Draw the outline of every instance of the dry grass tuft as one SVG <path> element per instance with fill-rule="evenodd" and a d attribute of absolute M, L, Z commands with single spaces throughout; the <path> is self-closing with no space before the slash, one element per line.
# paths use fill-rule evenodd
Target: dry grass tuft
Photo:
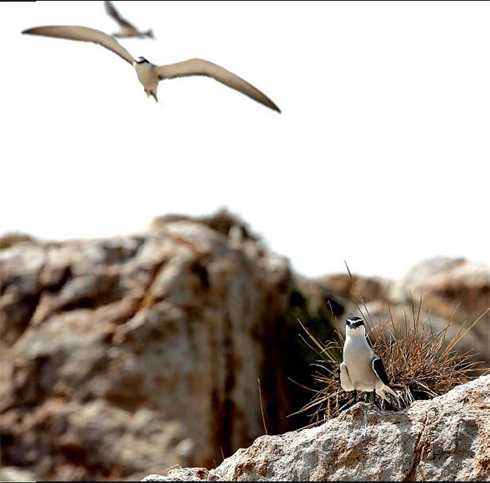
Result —
<path fill-rule="evenodd" d="M 485 316 L 489 309 L 471 324 L 464 323 L 453 337 L 446 344 L 447 332 L 453 321 L 452 316 L 442 331 L 435 333 L 430 325 L 421 320 L 422 298 L 417 306 L 411 298 L 411 314 L 405 312 L 403 321 L 395 321 L 390 309 L 388 318 L 375 325 L 363 301 L 356 305 L 360 315 L 364 319 L 369 341 L 375 353 L 381 357 L 390 381 L 390 387 L 398 393 L 399 399 L 389 396 L 391 402 L 385 405 L 385 409 L 398 410 L 406 408 L 415 400 L 426 400 L 442 395 L 458 385 L 463 384 L 474 378 L 475 371 L 488 371 L 476 367 L 479 363 L 472 358 L 477 354 L 470 352 L 458 354 L 454 350 L 460 340 Z M 311 414 L 312 426 L 338 416 L 340 412 L 353 404 L 353 393 L 343 391 L 338 377 L 345 337 L 337 329 L 335 339 L 324 343 L 317 339 L 298 319 L 309 340 L 301 336 L 304 342 L 321 357 L 316 363 L 312 364 L 316 369 L 313 377 L 316 388 L 303 387 L 313 392 L 312 400 L 295 414 L 306 412 Z M 358 392 L 358 400 L 368 401 L 369 393 Z"/>

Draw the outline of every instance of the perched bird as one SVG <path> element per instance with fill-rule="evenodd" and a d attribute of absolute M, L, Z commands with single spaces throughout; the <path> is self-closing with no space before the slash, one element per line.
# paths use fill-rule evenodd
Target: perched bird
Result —
<path fill-rule="evenodd" d="M 341 387 L 346 391 L 354 391 L 354 403 L 357 399 L 357 390 L 368 392 L 372 392 L 373 402 L 377 393 L 384 400 L 388 401 L 385 392 L 397 397 L 399 396 L 388 386 L 389 382 L 381 358 L 374 353 L 367 341 L 364 322 L 360 317 L 351 317 L 346 319 L 346 337 L 343 352 L 343 361 L 340 367 L 340 377 Z"/>
<path fill-rule="evenodd" d="M 44 26 L 27 29 L 21 33 L 26 34 L 62 38 L 72 40 L 94 42 L 112 51 L 134 67 L 139 80 L 148 96 L 152 96 L 158 102 L 157 93 L 158 83 L 163 80 L 187 76 L 205 76 L 213 78 L 221 83 L 242 93 L 254 100 L 276 111 L 281 112 L 275 103 L 264 94 L 246 81 L 218 65 L 208 61 L 196 58 L 168 65 L 155 65 L 151 63 L 144 57 L 140 57 L 136 60 L 115 38 L 95 29 L 79 26 Z"/>
<path fill-rule="evenodd" d="M 120 31 L 112 35 L 115 37 L 123 38 L 132 37 L 136 37 L 145 38 L 143 37 L 155 38 L 152 29 L 145 31 L 140 31 L 132 24 L 120 15 L 118 11 L 110 1 L 105 1 L 104 3 L 106 11 L 120 26 Z"/>

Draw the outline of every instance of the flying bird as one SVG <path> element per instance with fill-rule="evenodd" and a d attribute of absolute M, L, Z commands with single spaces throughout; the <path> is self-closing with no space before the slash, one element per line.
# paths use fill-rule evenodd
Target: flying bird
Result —
<path fill-rule="evenodd" d="M 105 1 L 104 3 L 106 11 L 120 26 L 120 31 L 112 35 L 115 37 L 121 38 L 132 37 L 137 37 L 141 38 L 148 37 L 153 39 L 155 38 L 152 29 L 145 31 L 141 31 L 128 21 L 122 17 L 111 1 Z"/>
<path fill-rule="evenodd" d="M 340 379 L 341 387 L 346 391 L 354 391 L 354 403 L 357 399 L 357 391 L 372 392 L 372 397 L 374 402 L 377 393 L 383 400 L 389 401 L 385 393 L 386 392 L 398 398 L 398 395 L 388 386 L 389 382 L 388 377 L 385 371 L 381 358 L 374 353 L 367 341 L 364 323 L 361 317 L 352 317 L 346 319 L 346 337 L 343 352 L 343 361 L 340 367 Z"/>
<path fill-rule="evenodd" d="M 172 64 L 162 65 L 153 64 L 143 57 L 136 59 L 113 37 L 101 31 L 87 27 L 79 26 L 43 26 L 23 30 L 23 34 L 35 35 L 60 38 L 79 41 L 94 42 L 112 51 L 135 68 L 139 80 L 142 85 L 147 96 L 152 96 L 158 103 L 157 91 L 158 85 L 161 80 L 190 76 L 203 76 L 210 77 L 227 86 L 240 92 L 254 100 L 280 113 L 281 111 L 272 100 L 245 80 L 214 63 L 201 59 L 196 58 Z"/>

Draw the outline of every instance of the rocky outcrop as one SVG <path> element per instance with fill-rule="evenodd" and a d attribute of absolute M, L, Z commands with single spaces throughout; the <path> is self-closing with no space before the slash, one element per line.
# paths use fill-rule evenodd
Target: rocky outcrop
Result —
<path fill-rule="evenodd" d="M 0 250 L 4 250 L 9 248 L 19 243 L 35 241 L 35 240 L 32 236 L 22 233 L 8 233 L 0 236 Z"/>
<path fill-rule="evenodd" d="M 303 404 L 292 405 L 290 368 L 310 370 L 294 347 L 298 331 L 297 321 L 291 317 L 292 310 L 307 308 L 294 284 L 287 259 L 270 253 L 251 236 L 228 236 L 220 230 L 189 220 L 166 222 L 159 220 L 146 233 L 101 240 L 68 241 L 63 243 L 23 242 L 0 253 L 0 359 L 0 405 L 2 466 L 29 472 L 39 479 L 140 479 L 149 471 L 162 472 L 175 465 L 205 465 L 210 467 L 265 432 L 257 383 L 260 378 L 264 416 L 269 432 L 278 433 L 292 428 L 292 420 L 286 416 Z M 322 327 L 331 327 L 326 319 L 321 320 Z"/>
<path fill-rule="evenodd" d="M 215 469 L 196 468 L 171 470 L 167 476 L 149 475 L 144 481 L 332 481 L 488 481 L 490 477 L 490 376 L 483 376 L 478 379 L 454 389 L 445 395 L 431 400 L 414 402 L 410 408 L 399 412 L 382 412 L 372 404 L 359 403 L 347 410 L 338 417 L 318 427 L 288 433 L 278 436 L 261 436 L 248 449 L 240 449 L 232 456 L 226 459 Z"/>
<path fill-rule="evenodd" d="M 386 301 L 392 284 L 391 280 L 380 277 L 371 277 L 355 275 L 350 276 L 348 273 L 338 273 L 336 274 L 326 275 L 317 279 L 320 284 L 334 291 L 339 295 L 347 299 L 358 301 L 360 297 L 366 303 L 373 301 L 382 300 Z"/>
<path fill-rule="evenodd" d="M 193 217 L 193 216 L 178 214 L 168 214 L 155 218 L 151 224 L 151 229 L 158 230 L 160 226 L 170 222 L 181 221 L 193 221 L 204 225 L 232 239 L 246 239 L 255 241 L 259 241 L 260 237 L 252 231 L 248 224 L 235 214 L 229 212 L 225 206 L 213 214 L 208 216 Z"/>
<path fill-rule="evenodd" d="M 13 467 L 0 467 L 0 481 L 25 482 L 35 482 L 36 480 L 35 476 L 31 473 L 21 468 Z"/>
<path fill-rule="evenodd" d="M 454 314 L 455 319 L 459 321 L 476 319 L 486 310 L 490 307 L 490 272 L 488 264 L 446 257 L 435 257 L 420 262 L 410 269 L 404 277 L 394 284 L 390 293 L 390 299 L 396 302 L 407 302 L 410 292 L 415 299 L 422 295 L 425 309 L 448 318 Z"/>

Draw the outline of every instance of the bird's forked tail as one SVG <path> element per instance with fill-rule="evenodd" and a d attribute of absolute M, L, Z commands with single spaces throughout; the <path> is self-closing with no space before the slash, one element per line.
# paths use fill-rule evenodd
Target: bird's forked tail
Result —
<path fill-rule="evenodd" d="M 158 100 L 156 91 L 151 91 L 146 89 L 144 90 L 148 98 L 151 95 L 158 104 Z"/>

